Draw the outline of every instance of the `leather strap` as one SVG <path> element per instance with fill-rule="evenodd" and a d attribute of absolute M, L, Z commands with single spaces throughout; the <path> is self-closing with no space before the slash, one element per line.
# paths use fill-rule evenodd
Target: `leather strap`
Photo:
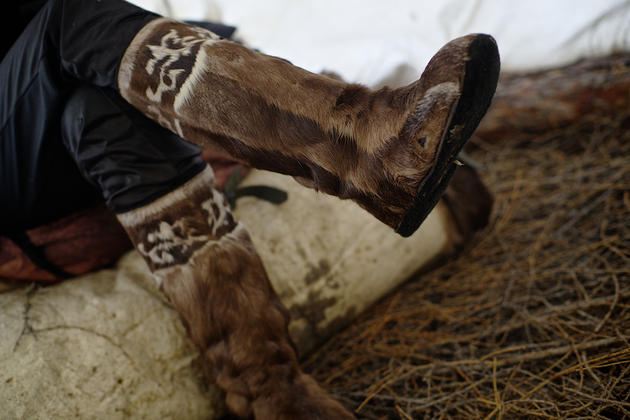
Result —
<path fill-rule="evenodd" d="M 237 186 L 243 179 L 241 168 L 240 166 L 233 172 L 224 185 L 223 191 L 230 205 L 234 209 L 236 206 L 236 200 L 245 196 L 252 196 L 277 205 L 283 203 L 288 199 L 288 195 L 286 191 L 273 187 L 261 185 L 256 185 L 239 188 Z"/>

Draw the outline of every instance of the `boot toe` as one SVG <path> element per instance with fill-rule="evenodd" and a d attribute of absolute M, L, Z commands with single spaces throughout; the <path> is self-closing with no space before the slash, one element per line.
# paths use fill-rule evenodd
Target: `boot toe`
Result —
<path fill-rule="evenodd" d="M 440 124 L 444 117 L 440 116 L 435 124 L 444 127 L 432 166 L 420 184 L 417 195 L 410 209 L 404 216 L 396 231 L 402 236 L 407 237 L 416 231 L 443 194 L 454 171 L 454 159 L 477 127 L 489 107 L 497 85 L 500 66 L 500 61 L 496 42 L 491 36 L 483 34 L 473 34 L 452 41 L 442 48 L 430 62 L 421 79 L 422 84 L 436 82 L 432 86 L 444 86 L 450 84 L 458 87 L 457 104 L 450 109 L 447 124 Z M 426 88 L 427 94 L 435 87 Z"/>

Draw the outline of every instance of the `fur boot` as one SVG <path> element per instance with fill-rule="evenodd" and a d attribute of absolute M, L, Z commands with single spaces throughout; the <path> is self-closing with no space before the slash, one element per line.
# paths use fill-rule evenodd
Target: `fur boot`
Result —
<path fill-rule="evenodd" d="M 305 71 L 284 60 L 259 53 L 200 28 L 165 18 L 158 18 L 145 25 L 126 50 L 119 69 L 118 83 L 121 94 L 138 109 L 182 137 L 205 148 L 213 148 L 252 166 L 294 176 L 302 183 L 326 193 L 353 200 L 402 235 L 407 236 L 414 232 L 440 198 L 453 172 L 457 154 L 485 114 L 495 90 L 499 71 L 499 58 L 495 42 L 490 36 L 478 34 L 455 39 L 446 45 L 435 55 L 418 81 L 399 89 L 384 88 L 376 91 Z"/>
<path fill-rule="evenodd" d="M 119 220 L 159 281 L 162 289 L 184 320 L 192 340 L 201 350 L 209 378 L 225 391 L 228 409 L 245 419 L 253 415 L 257 419 L 350 419 L 355 418 L 320 388 L 314 380 L 300 370 L 294 347 L 288 335 L 288 314 L 272 288 L 264 268 L 243 225 L 235 220 L 223 195 L 215 189 L 213 171 L 209 168 L 174 191 L 143 207 L 118 215 Z"/>

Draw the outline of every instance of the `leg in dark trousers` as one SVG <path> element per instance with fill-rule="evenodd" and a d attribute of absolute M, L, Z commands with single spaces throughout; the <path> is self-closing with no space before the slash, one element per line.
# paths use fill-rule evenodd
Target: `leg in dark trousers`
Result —
<path fill-rule="evenodd" d="M 209 376 L 226 394 L 228 407 L 243 418 L 252 415 L 260 419 L 337 419 L 352 418 L 341 405 L 333 400 L 307 375 L 302 372 L 287 330 L 288 314 L 272 288 L 262 263 L 243 225 L 234 219 L 224 196 L 216 189 L 212 170 L 199 158 L 200 150 L 144 117 L 110 89 L 86 86 L 79 89 L 69 98 L 62 120 L 64 143 L 84 176 L 102 191 L 109 207 L 117 212 L 119 220 L 161 284 L 161 288 L 181 315 L 193 341 L 201 350 Z"/>
<path fill-rule="evenodd" d="M 0 62 L 0 204 L 0 234 L 22 231 L 51 222 L 103 200 L 101 193 L 82 178 L 61 142 L 61 115 L 69 96 L 80 86 L 87 84 L 115 88 L 118 65 L 126 46 L 141 27 L 156 16 L 127 3 L 115 0 L 94 1 L 90 0 L 48 0 L 33 18 Z"/>
<path fill-rule="evenodd" d="M 403 236 L 409 236 L 417 229 L 443 193 L 455 169 L 457 155 L 486 112 L 495 90 L 499 72 L 499 58 L 496 43 L 489 35 L 473 34 L 453 40 L 440 49 L 417 81 L 405 87 L 373 91 L 363 86 L 346 83 L 300 69 L 281 59 L 264 55 L 196 26 L 157 16 L 120 0 L 51 0 L 37 18 L 42 20 L 47 58 L 59 66 L 60 76 L 115 89 L 141 112 L 180 136 L 204 148 L 213 147 L 252 166 L 292 175 L 305 185 L 342 198 L 351 199 Z"/>

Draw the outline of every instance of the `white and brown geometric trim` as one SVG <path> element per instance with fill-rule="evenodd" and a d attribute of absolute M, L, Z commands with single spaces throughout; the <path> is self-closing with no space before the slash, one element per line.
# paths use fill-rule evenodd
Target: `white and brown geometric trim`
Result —
<path fill-rule="evenodd" d="M 119 220 L 128 233 L 132 241 L 154 272 L 162 271 L 171 267 L 188 263 L 196 254 L 205 252 L 209 247 L 224 246 L 231 241 L 240 241 L 241 231 L 245 230 L 243 225 L 234 219 L 224 195 L 214 188 L 214 175 L 208 166 L 206 169 L 182 186 L 149 204 L 137 209 L 117 215 Z"/>
<path fill-rule="evenodd" d="M 205 54 L 203 46 L 210 45 L 221 40 L 219 36 L 205 29 L 192 25 L 188 25 L 165 18 L 156 18 L 141 29 L 127 49 L 120 64 L 118 76 L 118 85 L 122 96 L 136 106 L 139 102 L 132 97 L 132 83 L 139 78 L 143 84 L 143 111 L 165 127 L 183 137 L 180 119 L 175 114 L 178 106 L 185 102 L 192 93 L 190 78 L 196 81 L 195 75 L 204 70 Z M 168 29 L 161 32 L 155 29 L 168 24 Z M 138 68 L 140 62 L 143 68 Z"/>
<path fill-rule="evenodd" d="M 118 76 L 118 85 L 121 91 L 128 91 L 133 77 L 134 65 L 138 59 L 139 52 L 147 47 L 151 53 L 152 59 L 147 62 L 145 67 L 146 73 L 153 76 L 156 66 L 158 66 L 160 76 L 170 78 L 173 74 L 177 75 L 182 69 L 172 66 L 182 56 L 192 56 L 192 47 L 199 44 L 211 44 L 222 39 L 217 35 L 203 28 L 185 24 L 166 18 L 157 18 L 145 25 L 136 35 L 128 47 L 120 64 Z M 157 27 L 166 23 L 173 23 L 177 28 L 186 28 L 187 34 L 181 36 L 174 27 L 160 38 L 160 44 L 146 44 Z M 165 80 L 167 85 L 172 85 L 176 80 Z"/>

